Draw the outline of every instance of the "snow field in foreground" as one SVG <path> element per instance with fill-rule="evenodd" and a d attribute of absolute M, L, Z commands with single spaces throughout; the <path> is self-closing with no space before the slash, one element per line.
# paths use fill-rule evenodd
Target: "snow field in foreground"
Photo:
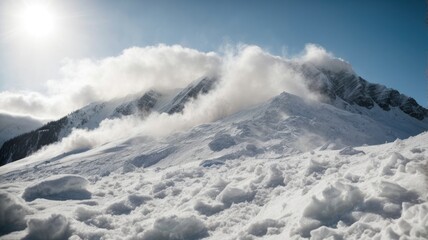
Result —
<path fill-rule="evenodd" d="M 166 168 L 124 167 L 104 176 L 55 175 L 35 183 L 19 181 L 1 185 L 0 200 L 0 229 L 4 239 L 111 239 L 253 239 L 257 238 L 274 239 L 326 239 L 428 239 L 427 169 L 428 151 L 428 132 L 403 141 L 399 140 L 389 144 L 340 150 L 318 150 L 279 159 L 237 159 L 203 167 L 197 162 Z"/>

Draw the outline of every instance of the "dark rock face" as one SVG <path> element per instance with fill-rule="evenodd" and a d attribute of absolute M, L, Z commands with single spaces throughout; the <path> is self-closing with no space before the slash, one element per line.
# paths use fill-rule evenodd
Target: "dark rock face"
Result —
<path fill-rule="evenodd" d="M 414 99 L 403 94 L 394 89 L 388 88 L 382 85 L 370 83 L 364 79 L 348 72 L 333 72 L 323 69 L 317 69 L 323 74 L 322 78 L 318 75 L 309 75 L 310 81 L 307 82 L 309 89 L 327 97 L 330 101 L 334 100 L 338 97 L 350 104 L 355 104 L 370 109 L 377 105 L 385 111 L 389 111 L 392 107 L 397 107 L 407 114 L 417 119 L 422 120 L 426 117 L 428 117 L 428 110 L 419 105 Z M 307 66 L 303 66 L 303 68 L 310 68 Z"/>
<path fill-rule="evenodd" d="M 116 108 L 113 115 L 114 116 L 118 117 L 131 115 L 137 112 L 146 113 L 150 112 L 151 110 L 156 104 L 160 96 L 160 94 L 152 90 L 151 90 L 146 93 L 140 98 L 135 101 L 128 102 L 121 105 Z"/>
<path fill-rule="evenodd" d="M 216 82 L 216 79 L 212 78 L 204 78 L 198 82 L 194 83 L 190 85 L 184 89 L 172 100 L 172 104 L 170 108 L 166 109 L 163 109 L 163 112 L 167 112 L 169 114 L 180 112 L 184 109 L 185 103 L 187 103 L 189 100 L 194 99 L 200 94 L 205 94 L 209 92 L 213 87 L 215 82 Z"/>
<path fill-rule="evenodd" d="M 216 134 L 216 135 L 212 141 L 208 144 L 211 150 L 214 151 L 220 151 L 224 149 L 226 149 L 232 146 L 236 145 L 236 143 L 234 139 L 231 135 L 227 134 Z"/>
<path fill-rule="evenodd" d="M 21 135 L 14 138 L 4 143 L 0 150 L 0 166 L 5 164 L 25 157 L 38 150 L 44 146 L 58 141 L 58 137 L 61 130 L 68 122 L 68 117 L 64 117 L 57 121 L 50 122 L 38 129 Z"/>

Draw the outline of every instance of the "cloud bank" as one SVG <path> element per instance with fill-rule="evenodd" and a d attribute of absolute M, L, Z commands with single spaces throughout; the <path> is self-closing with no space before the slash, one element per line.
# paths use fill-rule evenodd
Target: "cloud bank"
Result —
<path fill-rule="evenodd" d="M 299 95 L 304 93 L 298 74 L 289 74 L 293 64 L 311 63 L 318 66 L 327 68 L 342 68 L 352 72 L 351 66 L 343 60 L 335 58 L 333 54 L 314 44 L 308 44 L 300 55 L 289 58 L 274 56 L 256 46 L 240 45 L 236 47 L 229 47 L 224 53 L 204 52 L 176 45 L 171 46 L 163 45 L 152 46 L 141 48 L 135 47 L 124 50 L 119 56 L 96 60 L 87 59 L 79 60 L 65 60 L 63 66 L 60 70 L 60 79 L 49 80 L 45 83 L 46 93 L 27 91 L 8 91 L 0 92 L 0 111 L 11 114 L 28 115 L 43 119 L 57 119 L 94 101 L 105 101 L 147 91 L 152 88 L 161 91 L 185 87 L 191 82 L 203 76 L 221 75 L 225 79 L 236 79 L 236 81 L 223 81 L 225 85 L 237 84 L 242 91 L 247 91 L 251 87 L 258 87 L 258 94 L 246 99 L 234 99 L 243 102 L 253 103 L 272 95 L 272 89 L 289 91 Z M 274 81 L 269 80 L 276 77 Z M 236 91 L 233 87 L 231 91 Z"/>
<path fill-rule="evenodd" d="M 47 93 L 43 94 L 36 92 L 22 91 L 12 92 L 8 91 L 0 93 L 0 111 L 16 114 L 31 115 L 35 117 L 56 119 L 88 104 L 95 101 L 104 101 L 146 91 L 150 89 L 164 90 L 184 87 L 197 78 L 217 72 L 220 65 L 221 59 L 216 53 L 210 52 L 206 53 L 177 45 L 171 46 L 160 45 L 141 48 L 134 47 L 124 50 L 121 55 L 98 60 L 85 59 L 76 61 L 66 60 L 60 71 L 62 78 L 46 82 Z"/>
<path fill-rule="evenodd" d="M 252 106 L 262 103 L 284 91 L 310 99 L 314 99 L 319 96 L 309 91 L 305 83 L 305 75 L 301 68 L 302 64 L 310 64 L 316 67 L 329 67 L 340 68 L 345 71 L 352 71 L 350 65 L 318 46 L 310 44 L 306 46 L 302 54 L 290 58 L 275 56 L 256 46 L 242 45 L 230 48 L 222 54 L 216 53 L 205 53 L 179 46 L 170 46 L 160 45 L 156 47 L 138 48 L 132 48 L 124 51 L 122 55 L 98 61 L 85 60 L 67 63 L 62 70 L 65 78 L 56 82 L 49 82 L 50 87 L 56 93 L 65 94 L 67 98 L 75 99 L 75 105 L 81 105 L 97 100 L 102 100 L 120 97 L 153 89 L 161 91 L 185 87 L 191 82 L 203 76 L 214 76 L 220 78 L 215 89 L 193 101 L 187 103 L 182 113 L 178 113 L 171 115 L 155 112 L 143 120 L 136 116 L 130 116 L 119 119 L 107 120 L 103 121 L 97 129 L 90 131 L 83 129 L 77 129 L 60 143 L 51 147 L 57 149 L 59 153 L 92 148 L 118 139 L 141 135 L 156 137 L 162 137 L 172 133 L 186 130 L 194 126 L 210 122 Z M 65 87 L 72 90 L 72 94 L 66 95 Z"/>

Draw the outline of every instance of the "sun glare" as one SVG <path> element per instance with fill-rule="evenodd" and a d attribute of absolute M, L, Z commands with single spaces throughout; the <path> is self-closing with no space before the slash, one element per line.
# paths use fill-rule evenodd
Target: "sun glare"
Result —
<path fill-rule="evenodd" d="M 23 8 L 18 16 L 19 20 L 19 24 L 22 32 L 28 35 L 28 37 L 39 39 L 45 39 L 50 37 L 54 34 L 56 26 L 56 17 L 53 11 L 46 5 L 39 4 L 37 5 L 27 5 Z"/>

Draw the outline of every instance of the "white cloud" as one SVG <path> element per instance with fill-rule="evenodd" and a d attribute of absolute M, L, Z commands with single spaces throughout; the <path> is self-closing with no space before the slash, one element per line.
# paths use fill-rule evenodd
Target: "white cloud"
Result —
<path fill-rule="evenodd" d="M 344 60 L 340 58 L 336 58 L 332 53 L 327 51 L 319 45 L 313 44 L 307 44 L 304 50 L 300 56 L 296 57 L 296 61 L 303 63 L 309 63 L 314 65 L 320 68 L 323 68 L 335 72 L 345 71 L 354 74 L 352 67 L 349 63 Z"/>
<path fill-rule="evenodd" d="M 111 57 L 100 60 L 91 60 L 87 59 L 78 61 L 66 60 L 60 71 L 62 78 L 55 80 L 49 80 L 46 84 L 48 91 L 46 95 L 35 92 L 0 92 L 0 110 L 6 112 L 17 114 L 28 114 L 42 118 L 58 118 L 94 101 L 103 101 L 153 89 L 163 90 L 173 88 L 181 88 L 197 78 L 215 73 L 220 65 L 220 57 L 211 52 L 206 53 L 176 45 L 172 46 L 160 45 L 140 48 L 135 47 L 124 50 L 122 54 L 116 57 Z"/>

